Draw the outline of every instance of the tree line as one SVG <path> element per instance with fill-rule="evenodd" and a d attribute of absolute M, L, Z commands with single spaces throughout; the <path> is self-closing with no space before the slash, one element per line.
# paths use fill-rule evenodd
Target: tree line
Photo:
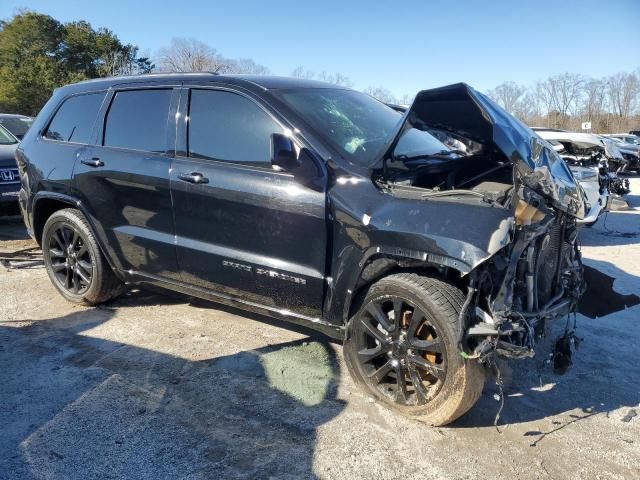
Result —
<path fill-rule="evenodd" d="M 270 74 L 269 69 L 250 58 L 237 59 L 226 57 L 206 43 L 191 38 L 175 38 L 157 51 L 153 58 L 140 54 L 138 46 L 122 42 L 114 33 L 104 27 L 96 28 L 84 21 L 62 23 L 50 16 L 30 11 L 21 11 L 7 21 L 0 21 L 0 112 L 19 113 L 35 116 L 57 87 L 82 80 L 117 75 L 143 74 L 153 72 L 196 72 Z M 578 130 L 582 122 L 591 121 L 593 132 L 627 131 L 632 128 L 640 128 L 640 67 L 634 72 L 617 74 L 596 80 L 579 74 L 567 73 L 552 76 L 531 86 L 524 86 L 508 80 L 487 92 L 497 103 L 529 125 Z M 343 73 L 318 72 L 307 70 L 301 64 L 289 74 L 294 77 L 320 80 L 352 88 L 353 82 Z M 382 86 L 369 86 L 363 91 L 384 102 L 406 105 L 412 102 L 413 96 L 408 94 L 398 97 Z"/>
<path fill-rule="evenodd" d="M 600 133 L 627 132 L 632 129 L 640 129 L 640 67 L 634 72 L 623 72 L 603 78 L 593 78 L 573 73 L 565 73 L 552 76 L 531 86 L 520 85 L 514 82 L 504 82 L 488 92 L 489 96 L 506 110 L 516 116 L 529 125 L 580 131 L 582 122 L 591 122 L 591 132 Z"/>

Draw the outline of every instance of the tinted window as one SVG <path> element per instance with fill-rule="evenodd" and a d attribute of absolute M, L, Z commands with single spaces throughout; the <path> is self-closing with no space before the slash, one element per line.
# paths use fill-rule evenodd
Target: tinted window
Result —
<path fill-rule="evenodd" d="M 50 139 L 62 141 L 67 141 L 79 143 L 90 143 L 90 138 L 92 130 L 97 114 L 106 93 L 98 93 L 76 96 L 68 98 L 57 111 L 46 132 L 45 137 Z"/>
<path fill-rule="evenodd" d="M 171 89 L 157 89 L 155 90 L 141 90 L 117 92 L 112 102 L 105 122 L 104 145 L 108 146 L 126 148 L 156 152 L 164 152 L 166 148 L 166 137 L 167 121 L 172 91 Z"/>
<path fill-rule="evenodd" d="M 0 118 L 0 124 L 8 130 L 15 136 L 20 139 L 22 139 L 30 127 L 33 122 L 33 119 L 28 117 L 7 117 L 5 118 Z"/>
<path fill-rule="evenodd" d="M 270 137 L 272 133 L 282 133 L 282 128 L 271 117 L 252 101 L 237 94 L 227 92 L 208 90 L 192 90 L 189 117 L 189 155 L 193 157 L 240 162 L 246 162 L 270 164 Z"/>

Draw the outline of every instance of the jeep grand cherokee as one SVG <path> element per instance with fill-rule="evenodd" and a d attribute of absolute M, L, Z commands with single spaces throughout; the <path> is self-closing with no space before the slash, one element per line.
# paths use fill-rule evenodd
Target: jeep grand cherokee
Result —
<path fill-rule="evenodd" d="M 57 89 L 16 151 L 22 183 L 20 203 L 29 232 L 42 246 L 47 272 L 54 286 L 68 301 L 93 305 L 115 298 L 126 285 L 152 285 L 306 324 L 343 340 L 346 363 L 355 381 L 384 404 L 431 424 L 447 424 L 466 412 L 480 396 L 487 368 L 498 355 L 515 358 L 530 357 L 545 321 L 573 312 L 583 290 L 581 258 L 577 245 L 576 219 L 584 215 L 583 193 L 563 161 L 547 143 L 480 93 L 462 83 L 419 93 L 410 109 L 403 115 L 363 93 L 319 82 L 285 78 L 202 74 L 162 74 L 88 81 Z"/>

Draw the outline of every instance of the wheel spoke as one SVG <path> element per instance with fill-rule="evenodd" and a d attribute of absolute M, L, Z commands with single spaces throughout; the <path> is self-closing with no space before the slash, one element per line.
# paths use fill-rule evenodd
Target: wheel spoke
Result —
<path fill-rule="evenodd" d="M 396 386 L 395 401 L 405 403 L 407 400 L 408 395 L 406 385 L 406 369 L 401 364 L 397 364 L 399 365 L 395 368 L 397 384 Z"/>
<path fill-rule="evenodd" d="M 410 355 L 409 360 L 412 364 L 421 369 L 424 370 L 440 379 L 444 378 L 444 369 L 442 366 L 428 361 L 422 357 L 415 355 Z"/>
<path fill-rule="evenodd" d="M 59 263 L 57 264 L 52 264 L 51 267 L 54 273 L 55 272 L 59 272 L 68 267 L 66 265 L 65 263 Z"/>
<path fill-rule="evenodd" d="M 56 258 L 66 258 L 66 255 L 64 251 L 62 250 L 56 249 L 54 248 L 49 250 L 50 254 L 51 257 Z"/>
<path fill-rule="evenodd" d="M 372 336 L 378 341 L 380 345 L 384 345 L 390 342 L 389 341 L 388 337 L 376 327 L 372 326 L 367 318 L 363 318 L 361 321 L 367 330 L 367 332 Z"/>
<path fill-rule="evenodd" d="M 398 330 L 401 327 L 403 309 L 402 308 L 404 304 L 402 300 L 398 298 L 394 298 L 393 302 L 394 320 L 394 330 Z"/>
<path fill-rule="evenodd" d="M 385 331 L 390 332 L 392 331 L 392 325 L 389 323 L 389 319 L 382 309 L 380 305 L 376 303 L 371 303 L 367 306 L 367 310 L 373 317 L 382 327 Z"/>
<path fill-rule="evenodd" d="M 64 227 L 63 227 L 60 229 L 62 238 L 66 248 L 67 247 L 70 245 L 70 240 L 68 232 L 68 228 Z"/>
<path fill-rule="evenodd" d="M 392 350 L 392 344 L 383 344 L 370 348 L 362 349 L 357 353 L 365 364 L 366 363 L 382 355 L 387 353 Z"/>
<path fill-rule="evenodd" d="M 78 250 L 77 254 L 78 258 L 82 257 L 84 255 L 88 252 L 88 248 L 87 248 L 86 244 L 83 243 Z"/>
<path fill-rule="evenodd" d="M 427 340 L 423 340 L 414 338 L 410 340 L 410 347 L 415 350 L 432 352 L 437 353 L 442 353 L 442 341 L 438 338 Z"/>
<path fill-rule="evenodd" d="M 72 288 L 72 279 L 73 273 L 71 268 L 67 268 L 66 271 L 65 284 L 65 288 L 70 289 Z"/>
<path fill-rule="evenodd" d="M 84 274 L 80 268 L 77 268 L 75 272 L 77 276 L 78 277 L 85 282 L 86 285 L 88 286 L 90 282 L 90 279 Z"/>
<path fill-rule="evenodd" d="M 421 325 L 425 317 L 423 312 L 417 308 L 415 308 L 412 315 L 410 324 L 408 330 L 407 335 L 409 338 L 413 338 L 420 325 Z"/>
<path fill-rule="evenodd" d="M 419 405 L 426 401 L 426 391 L 423 384 L 419 374 L 417 370 L 413 365 L 409 365 L 408 370 L 411 382 L 414 388 Z"/>
<path fill-rule="evenodd" d="M 390 360 L 388 360 L 383 365 L 371 374 L 369 375 L 369 379 L 376 385 L 378 384 L 392 371 L 393 367 Z"/>
<path fill-rule="evenodd" d="M 61 230 L 56 230 L 53 236 L 54 241 L 56 242 L 62 251 L 66 251 L 66 246 L 62 235 Z"/>
<path fill-rule="evenodd" d="M 91 275 L 92 271 L 92 266 L 90 263 L 83 260 L 78 260 L 77 263 L 78 265 L 86 274 Z"/>
<path fill-rule="evenodd" d="M 77 294 L 79 290 L 79 279 L 76 271 L 74 269 L 72 272 L 72 280 L 73 292 Z"/>
<path fill-rule="evenodd" d="M 76 248 L 76 244 L 79 238 L 79 237 L 76 231 L 74 230 L 72 230 L 71 246 L 75 249 Z"/>

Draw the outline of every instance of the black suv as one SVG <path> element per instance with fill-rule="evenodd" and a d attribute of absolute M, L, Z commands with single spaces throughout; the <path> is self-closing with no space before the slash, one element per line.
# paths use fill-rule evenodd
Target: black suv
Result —
<path fill-rule="evenodd" d="M 354 379 L 381 402 L 431 424 L 447 424 L 466 412 L 481 394 L 486 371 L 497 355 L 520 358 L 532 355 L 536 337 L 547 321 L 573 311 L 583 290 L 581 258 L 576 245 L 576 218 L 584 215 L 583 193 L 565 164 L 547 143 L 480 93 L 463 84 L 422 91 L 404 115 L 362 93 L 324 83 L 283 78 L 202 74 L 165 74 L 88 81 L 58 89 L 37 118 L 16 153 L 22 182 L 20 204 L 29 232 L 42 246 L 48 276 L 68 301 L 93 305 L 112 299 L 127 285 L 151 285 L 245 308 L 310 326 L 343 340 L 346 363 Z"/>

